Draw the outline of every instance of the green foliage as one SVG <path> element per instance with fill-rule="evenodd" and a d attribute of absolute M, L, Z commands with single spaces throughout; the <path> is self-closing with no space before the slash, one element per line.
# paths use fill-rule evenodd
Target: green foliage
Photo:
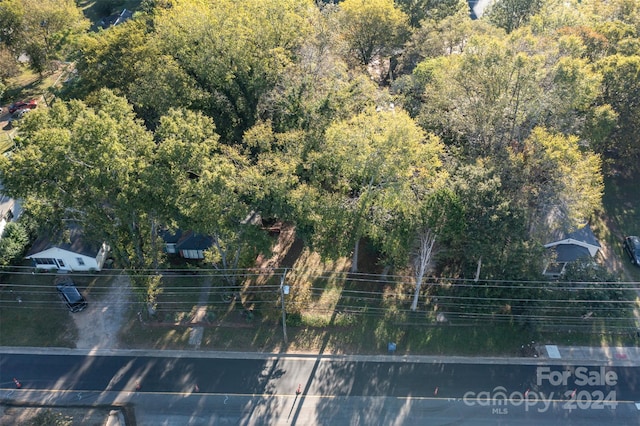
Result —
<path fill-rule="evenodd" d="M 61 413 L 50 409 L 45 409 L 47 410 L 40 411 L 34 418 L 30 420 L 28 424 L 34 426 L 71 426 L 73 423 L 73 418 L 65 416 Z"/>
<path fill-rule="evenodd" d="M 169 55 L 185 73 L 194 79 L 203 97 L 197 101 L 198 107 L 213 117 L 225 141 L 239 141 L 243 133 L 255 123 L 256 110 L 260 97 L 274 86 L 280 74 L 293 59 L 296 50 L 310 30 L 309 23 L 314 12 L 313 7 L 309 1 L 281 0 L 266 2 L 259 0 L 246 0 L 239 2 L 229 0 L 207 3 L 185 0 L 158 14 L 154 22 L 154 40 L 160 53 Z"/>
<path fill-rule="evenodd" d="M 84 19 L 80 10 L 72 0 L 8 0 L 3 2 L 0 12 L 0 30 L 2 43 L 13 52 L 16 58 L 25 51 L 30 57 L 32 67 L 39 72 L 44 71 L 49 60 L 62 58 L 66 50 L 69 35 L 83 33 L 88 27 L 88 22 Z"/>
<path fill-rule="evenodd" d="M 527 230 L 526 214 L 523 208 L 512 202 L 512 194 L 504 188 L 506 183 L 497 171 L 486 162 L 479 160 L 476 164 L 462 166 L 452 174 L 453 189 L 464 208 L 464 217 L 465 229 L 441 256 L 452 267 L 458 266 L 465 277 L 474 277 L 478 260 L 482 258 L 481 278 L 486 279 L 500 278 L 523 279 L 539 275 L 542 257 L 541 248 L 534 241 L 530 241 Z"/>
<path fill-rule="evenodd" d="M 454 54 L 464 51 L 467 43 L 472 36 L 490 33 L 495 33 L 502 36 L 503 32 L 491 26 L 482 20 L 471 20 L 467 3 L 464 1 L 464 6 L 452 14 L 441 19 L 429 19 L 422 22 L 421 26 L 413 31 L 409 40 L 403 50 L 400 61 L 402 73 L 409 73 L 421 62 L 425 59 Z"/>
<path fill-rule="evenodd" d="M 29 235 L 25 228 L 16 222 L 8 222 L 6 225 L 0 239 L 0 265 L 8 265 L 14 260 L 19 259 L 23 254 L 29 242 Z"/>
<path fill-rule="evenodd" d="M 618 276 L 590 259 L 581 259 L 567 265 L 565 272 L 560 279 L 561 293 L 556 296 L 569 301 L 580 301 L 580 304 L 570 304 L 574 307 L 574 315 L 584 315 L 588 317 L 612 317 L 617 318 L 626 316 L 633 317 L 633 304 L 627 303 L 636 299 L 633 291 L 627 290 L 620 284 Z M 565 283 L 569 284 L 568 289 Z"/>
<path fill-rule="evenodd" d="M 529 226 L 538 229 L 552 217 L 556 218 L 553 226 L 567 229 L 574 228 L 586 222 L 591 215 L 601 208 L 601 201 L 604 188 L 600 157 L 580 148 L 577 137 L 567 137 L 560 134 L 553 134 L 541 128 L 536 128 L 521 147 L 514 147 L 511 151 L 513 164 L 508 173 L 514 177 L 514 181 L 521 179 L 514 190 L 514 199 L 519 199 L 529 214 Z"/>
<path fill-rule="evenodd" d="M 601 103 L 611 105 L 617 116 L 616 126 L 609 138 L 604 141 L 600 151 L 613 161 L 615 168 L 625 173 L 635 173 L 640 171 L 640 146 L 637 141 L 637 130 L 640 125 L 640 56 L 629 56 L 613 55 L 600 60 L 597 66 L 603 77 L 603 87 Z M 612 114 L 607 115 L 612 118 Z"/>
<path fill-rule="evenodd" d="M 421 112 L 418 119 L 424 127 L 443 137 L 444 141 L 460 149 L 471 158 L 488 154 L 499 159 L 508 144 L 524 141 L 535 126 L 544 124 L 547 128 L 578 135 L 584 128 L 585 119 L 598 94 L 599 76 L 594 74 L 586 60 L 558 54 L 557 46 L 547 44 L 530 37 L 520 37 L 515 34 L 506 39 L 492 35 L 471 37 L 461 54 L 429 59 L 418 65 L 413 74 L 415 85 L 424 89 L 411 95 L 421 98 Z"/>
<path fill-rule="evenodd" d="M 393 49 L 401 46 L 406 36 L 408 20 L 406 15 L 394 4 L 393 0 L 345 0 L 339 4 L 339 10 L 341 25 L 341 32 L 347 43 L 349 49 L 354 58 L 362 64 L 367 65 L 376 57 L 389 55 Z"/>
<path fill-rule="evenodd" d="M 57 102 L 49 109 L 36 109 L 22 127 L 22 136 L 10 160 L 0 160 L 0 174 L 7 194 L 27 200 L 27 204 L 43 206 L 32 211 L 45 213 L 53 211 L 55 217 L 84 224 L 84 232 L 100 241 L 109 241 L 118 259 L 126 265 L 144 265 L 145 241 L 144 235 L 148 235 L 146 228 L 151 225 L 149 215 L 157 203 L 147 197 L 143 189 L 149 185 L 140 180 L 152 157 L 154 144 L 151 136 L 134 117 L 131 107 L 126 101 L 105 90 L 99 92 L 86 103 L 75 101 L 67 103 Z"/>
<path fill-rule="evenodd" d="M 398 247 L 398 238 L 405 242 L 408 223 L 399 223 L 400 218 L 410 219 L 417 214 L 413 188 L 421 188 L 425 194 L 437 184 L 440 174 L 442 146 L 437 138 L 425 134 L 406 113 L 400 110 L 369 110 L 344 121 L 338 121 L 327 129 L 324 144 L 318 152 L 309 155 L 308 161 L 314 165 L 314 183 L 318 189 L 311 219 L 315 230 L 315 246 L 329 258 L 346 254 L 364 235 L 373 238 L 386 253 L 393 253 L 392 247 Z M 398 233 L 386 232 L 395 229 Z M 387 226 L 393 222 L 396 226 Z"/>
<path fill-rule="evenodd" d="M 427 19 L 435 21 L 440 21 L 461 11 L 469 15 L 469 5 L 467 1 L 463 0 L 397 0 L 395 2 L 404 13 L 408 16 L 411 27 L 416 28 L 420 27 L 422 21 Z"/>
<path fill-rule="evenodd" d="M 142 21 L 130 20 L 122 24 L 111 28 L 107 31 L 87 34 L 76 41 L 76 51 L 73 56 L 76 61 L 76 68 L 80 77 L 81 77 L 69 95 L 73 97 L 82 98 L 103 88 L 110 89 L 120 96 L 128 93 L 130 85 L 134 84 L 140 75 L 138 69 L 152 57 L 159 54 L 147 46 L 148 40 L 148 29 Z M 170 63 L 166 64 L 171 67 Z"/>
<path fill-rule="evenodd" d="M 498 0 L 491 5 L 486 12 L 489 20 L 497 26 L 504 29 L 508 33 L 524 25 L 528 22 L 532 15 L 536 14 L 542 6 L 544 0 Z"/>

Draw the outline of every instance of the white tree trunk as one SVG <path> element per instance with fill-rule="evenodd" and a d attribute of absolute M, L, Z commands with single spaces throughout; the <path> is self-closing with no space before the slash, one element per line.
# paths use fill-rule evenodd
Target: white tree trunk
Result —
<path fill-rule="evenodd" d="M 411 311 L 416 311 L 418 303 L 421 286 L 425 276 L 431 264 L 433 253 L 433 249 L 437 235 L 432 234 L 431 230 L 427 229 L 421 233 L 420 237 L 418 250 L 414 259 L 414 266 L 416 277 L 416 286 L 413 301 L 411 307 Z"/>
<path fill-rule="evenodd" d="M 352 261 L 351 269 L 351 273 L 357 273 L 358 271 L 358 263 L 359 249 L 359 245 L 360 239 L 358 238 L 355 243 L 354 251 Z"/>

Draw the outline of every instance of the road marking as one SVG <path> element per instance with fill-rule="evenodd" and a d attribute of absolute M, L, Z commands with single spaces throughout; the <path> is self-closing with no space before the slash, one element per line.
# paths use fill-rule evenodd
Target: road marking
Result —
<path fill-rule="evenodd" d="M 115 394 L 126 393 L 133 394 L 134 398 L 137 395 L 168 395 L 187 396 L 192 394 L 192 392 L 150 391 L 132 392 L 125 390 L 118 391 L 78 390 L 44 389 L 30 389 L 31 393 L 39 392 L 65 394 L 63 393 L 100 393 L 98 394 L 107 393 Z M 409 401 L 413 400 L 420 401 L 426 401 L 430 400 L 437 401 L 446 401 L 450 402 L 461 401 L 461 398 L 449 397 L 443 397 L 397 396 L 399 397 L 381 395 L 377 396 L 372 396 L 358 395 L 354 396 L 346 395 L 315 395 L 309 394 L 304 397 L 309 399 L 364 398 L 392 398 Z M 277 397 L 283 397 L 294 398 L 300 396 L 295 394 L 253 393 L 248 393 L 226 394 L 211 392 L 202 392 L 201 395 L 206 396 L 223 396 L 227 399 L 231 397 L 257 398 L 264 397 L 270 398 Z M 616 403 L 629 404 L 634 404 L 639 411 L 640 409 L 640 402 L 628 400 L 617 400 Z M 0 391 L 8 391 L 7 396 L 12 395 L 16 389 L 6 388 L 0 388 Z M 488 398 L 486 402 L 503 401 L 503 399 L 497 398 Z M 550 402 L 566 402 L 566 399 L 549 399 Z"/>

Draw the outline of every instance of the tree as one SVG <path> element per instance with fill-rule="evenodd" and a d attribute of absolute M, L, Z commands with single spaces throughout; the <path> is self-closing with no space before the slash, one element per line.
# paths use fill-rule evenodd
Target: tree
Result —
<path fill-rule="evenodd" d="M 491 4 L 485 14 L 488 16 L 489 20 L 497 26 L 504 29 L 508 34 L 516 29 L 526 24 L 532 16 L 538 12 L 542 6 L 544 0 L 498 0 Z"/>
<path fill-rule="evenodd" d="M 409 18 L 409 24 L 414 28 L 420 28 L 422 20 L 429 19 L 435 21 L 439 21 L 454 14 L 460 10 L 465 10 L 468 17 L 469 13 L 469 5 L 467 1 L 461 0 L 397 0 L 396 3 Z"/>
<path fill-rule="evenodd" d="M 638 141 L 636 129 L 640 126 L 640 56 L 629 56 L 613 55 L 603 59 L 596 65 L 603 77 L 601 103 L 611 105 L 617 117 L 616 125 L 612 133 L 601 148 L 601 153 L 612 160 L 616 168 L 624 173 L 632 173 L 640 170 L 640 145 Z"/>
<path fill-rule="evenodd" d="M 194 107 L 213 117 L 223 141 L 227 143 L 240 143 L 244 132 L 257 121 L 256 110 L 261 97 L 273 88 L 284 69 L 292 62 L 299 47 L 311 30 L 310 23 L 316 10 L 309 0 L 279 0 L 266 2 L 257 0 L 203 2 L 188 0 L 178 1 L 172 8 L 157 12 L 154 18 L 154 30 L 153 37 L 159 52 L 174 59 L 175 63 L 190 80 L 194 81 L 200 94 L 197 98 L 187 100 Z"/>
<path fill-rule="evenodd" d="M 513 189 L 514 200 L 523 200 L 523 206 L 528 212 L 529 229 L 534 230 L 547 223 L 550 217 L 555 217 L 554 226 L 566 229 L 574 228 L 585 223 L 592 214 L 601 207 L 601 201 L 603 190 L 603 182 L 600 157 L 581 148 L 577 137 L 548 132 L 542 128 L 536 128 L 521 147 L 513 149 L 511 153 L 513 162 L 507 173 L 517 183 Z"/>
<path fill-rule="evenodd" d="M 316 196 L 313 213 L 314 241 L 316 248 L 329 257 L 343 255 L 349 248 L 353 249 L 352 271 L 357 271 L 358 265 L 357 260 L 360 240 L 368 235 L 382 245 L 395 246 L 389 239 L 383 244 L 384 239 L 391 236 L 381 231 L 387 223 L 397 217 L 403 209 L 412 207 L 405 201 L 413 196 L 412 185 L 417 182 L 425 188 L 435 184 L 439 175 L 441 146 L 437 138 L 425 134 L 406 113 L 400 110 L 377 110 L 370 109 L 347 120 L 336 122 L 327 129 L 324 143 L 317 152 L 309 155 L 308 162 L 314 168 L 313 183 L 317 189 L 313 192 Z"/>
<path fill-rule="evenodd" d="M 480 36 L 470 38 L 463 54 L 425 60 L 414 70 L 414 75 L 425 83 L 423 108 L 419 118 L 424 127 L 443 137 L 447 141 L 463 148 L 464 152 L 473 156 L 501 152 L 509 141 L 526 137 L 532 122 L 539 120 L 544 111 L 542 87 L 544 56 L 522 52 L 497 37 Z"/>
<path fill-rule="evenodd" d="M 70 97 L 82 99 L 89 95 L 102 89 L 109 89 L 119 96 L 127 96 L 131 87 L 140 77 L 140 72 L 145 70 L 142 65 L 154 57 L 161 56 L 160 52 L 153 50 L 149 44 L 150 35 L 149 30 L 145 22 L 141 20 L 130 20 L 122 24 L 111 28 L 107 31 L 87 34 L 77 39 L 76 50 L 73 55 L 79 75 L 77 82 L 71 89 Z M 171 92 L 161 97 L 171 97 Z M 162 86 L 163 82 L 159 80 L 158 85 Z M 167 65 L 171 70 L 171 61 Z"/>
<path fill-rule="evenodd" d="M 467 43 L 471 36 L 488 32 L 497 32 L 498 30 L 481 21 L 472 21 L 470 17 L 467 2 L 455 13 L 441 19 L 428 19 L 423 21 L 420 27 L 414 30 L 401 55 L 401 68 L 404 73 L 409 73 L 421 62 L 426 58 L 434 58 L 440 56 L 463 52 Z"/>
<path fill-rule="evenodd" d="M 140 181 L 153 158 L 154 143 L 152 137 L 135 117 L 129 103 L 104 89 L 85 103 L 79 101 L 57 102 L 48 109 L 36 110 L 23 121 L 21 137 L 10 159 L 3 156 L 0 160 L 0 177 L 8 195 L 26 200 L 27 204 L 43 206 L 31 210 L 81 224 L 88 238 L 109 242 L 115 257 L 125 266 L 135 268 L 149 266 L 153 257 L 150 236 L 154 221 L 153 210 L 161 202 L 149 198 L 146 190 L 152 183 Z"/>
<path fill-rule="evenodd" d="M 8 222 L 6 225 L 0 239 L 0 265 L 7 265 L 12 261 L 19 258 L 24 252 L 29 242 L 29 236 L 25 228 L 16 222 Z"/>
<path fill-rule="evenodd" d="M 421 98 L 419 122 L 427 129 L 442 137 L 445 142 L 460 149 L 460 155 L 472 157 L 490 155 L 499 159 L 509 145 L 522 142 L 536 126 L 581 135 L 590 118 L 590 111 L 596 101 L 600 79 L 586 59 L 572 57 L 570 51 L 560 55 L 557 44 L 530 37 L 521 37 L 516 32 L 505 40 L 494 36 L 475 36 L 470 38 L 461 54 L 427 59 L 418 65 L 413 74 L 415 85 L 411 86 L 411 99 Z M 422 91 L 412 92 L 422 86 Z"/>
<path fill-rule="evenodd" d="M 83 17 L 82 13 L 72 0 L 8 0 L 2 2 L 0 9 L 0 23 L 1 41 L 14 52 L 16 57 L 24 52 L 28 53 L 31 59 L 31 65 L 37 72 L 43 72 L 50 59 L 57 58 L 64 51 L 70 36 L 79 34 L 88 28 L 88 21 Z"/>
<path fill-rule="evenodd" d="M 362 65 L 368 65 L 375 57 L 388 55 L 395 49 L 401 46 L 406 34 L 407 18 L 405 14 L 395 6 L 393 0 L 345 0 L 339 4 L 340 12 L 341 32 L 347 43 L 350 52 Z"/>
<path fill-rule="evenodd" d="M 424 276 L 432 265 L 434 252 L 434 246 L 436 241 L 437 235 L 433 233 L 430 229 L 426 229 L 419 235 L 418 248 L 415 255 L 413 264 L 416 281 L 416 285 L 413 299 L 411 309 L 414 312 L 417 308 L 418 300 Z"/>
<path fill-rule="evenodd" d="M 234 148 L 219 143 L 219 138 L 212 120 L 200 113 L 171 109 L 161 120 L 155 135 L 158 142 L 154 168 L 149 170 L 150 175 L 146 180 L 156 183 L 153 199 L 171 199 L 171 203 L 161 207 L 161 216 L 167 224 L 172 224 L 180 229 L 189 230 L 213 237 L 213 248 L 205 255 L 205 260 L 223 271 L 229 284 L 236 285 L 236 271 L 239 267 L 248 266 L 254 261 L 257 254 L 268 250 L 268 238 L 259 225 L 259 212 L 253 201 L 263 189 L 255 185 L 257 180 L 249 166 L 247 158 Z"/>

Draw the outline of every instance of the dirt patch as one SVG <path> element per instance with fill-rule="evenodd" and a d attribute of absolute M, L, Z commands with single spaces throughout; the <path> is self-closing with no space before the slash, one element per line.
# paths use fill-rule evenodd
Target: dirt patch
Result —
<path fill-rule="evenodd" d="M 78 331 L 78 338 L 76 342 L 76 349 L 115 349 L 120 348 L 118 336 L 121 328 L 127 319 L 127 311 L 132 299 L 131 281 L 125 274 L 114 277 L 107 293 L 101 296 L 99 300 L 89 300 L 89 305 L 85 311 L 72 315 Z"/>

